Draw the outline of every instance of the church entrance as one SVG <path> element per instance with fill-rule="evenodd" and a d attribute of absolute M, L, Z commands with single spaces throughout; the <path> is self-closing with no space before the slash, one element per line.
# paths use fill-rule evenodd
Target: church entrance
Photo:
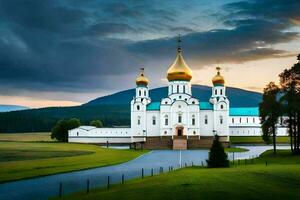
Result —
<path fill-rule="evenodd" d="M 176 134 L 173 138 L 173 149 L 187 149 L 187 139 L 185 135 L 184 137 L 184 127 L 182 126 L 177 126 L 176 129 Z"/>
<path fill-rule="evenodd" d="M 180 126 L 176 127 L 176 130 L 177 134 L 175 135 L 179 136 L 183 136 L 183 131 L 184 127 Z"/>
<path fill-rule="evenodd" d="M 177 131 L 177 135 L 180 136 L 182 136 L 182 129 L 178 129 Z"/>

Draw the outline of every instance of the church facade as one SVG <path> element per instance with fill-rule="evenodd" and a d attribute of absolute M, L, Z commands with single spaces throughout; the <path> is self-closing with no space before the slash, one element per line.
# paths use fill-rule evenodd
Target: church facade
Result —
<path fill-rule="evenodd" d="M 130 103 L 131 107 L 131 126 L 126 128 L 122 127 L 110 128 L 97 128 L 89 126 L 83 126 L 69 131 L 69 142 L 98 143 L 134 144 L 139 143 L 149 149 L 162 148 L 185 149 L 190 148 L 208 147 L 212 144 L 212 140 L 215 135 L 219 136 L 224 145 L 228 145 L 230 136 L 259 136 L 262 134 L 259 116 L 259 111 L 258 107 L 230 107 L 230 101 L 227 97 L 224 77 L 220 74 L 220 68 L 217 68 L 217 73 L 212 79 L 212 86 L 211 97 L 205 102 L 201 102 L 193 96 L 191 88 L 192 71 L 186 63 L 183 57 L 181 47 L 178 45 L 176 58 L 167 71 L 168 87 L 168 94 L 158 102 L 152 102 L 149 93 L 149 81 L 142 70 L 136 81 L 136 94 Z M 288 135 L 285 126 L 278 124 L 277 135 Z"/>

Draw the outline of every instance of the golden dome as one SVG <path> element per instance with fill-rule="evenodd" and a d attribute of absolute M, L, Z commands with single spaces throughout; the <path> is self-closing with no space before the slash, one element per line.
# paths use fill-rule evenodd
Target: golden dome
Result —
<path fill-rule="evenodd" d="M 136 83 L 138 85 L 140 85 L 147 86 L 149 82 L 148 77 L 147 79 L 144 75 L 144 68 L 141 68 L 141 72 L 139 76 L 138 78 L 137 76 Z"/>
<path fill-rule="evenodd" d="M 188 65 L 185 62 L 182 55 L 182 51 L 180 47 L 178 47 L 177 51 L 177 55 L 175 60 L 174 62 L 169 68 L 167 72 L 167 79 L 170 81 L 179 80 L 190 81 L 192 78 L 192 72 Z"/>
<path fill-rule="evenodd" d="M 212 81 L 213 85 L 224 85 L 225 83 L 224 77 L 220 75 L 220 72 L 221 68 L 219 67 L 215 68 L 217 69 L 217 74 L 213 77 Z"/>

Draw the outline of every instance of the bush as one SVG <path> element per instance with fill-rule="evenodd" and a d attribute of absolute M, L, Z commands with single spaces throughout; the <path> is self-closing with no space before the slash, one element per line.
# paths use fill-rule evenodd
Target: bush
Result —
<path fill-rule="evenodd" d="M 95 127 L 99 128 L 103 127 L 103 125 L 101 121 L 99 120 L 92 120 L 90 123 L 91 126 L 95 126 Z"/>
<path fill-rule="evenodd" d="M 207 161 L 209 169 L 210 168 L 227 167 L 229 167 L 229 161 L 226 153 L 225 152 L 224 148 L 222 144 L 219 140 L 219 136 L 217 135 L 216 135 L 213 142 L 212 146 L 209 153 L 209 158 Z"/>
<path fill-rule="evenodd" d="M 58 140 L 59 141 L 64 142 L 68 142 L 68 131 L 75 128 L 79 127 L 81 125 L 80 120 L 76 118 L 71 118 L 73 119 L 65 120 L 65 119 L 58 121 L 54 127 L 53 127 L 51 132 L 51 136 L 52 140 L 54 138 Z"/>

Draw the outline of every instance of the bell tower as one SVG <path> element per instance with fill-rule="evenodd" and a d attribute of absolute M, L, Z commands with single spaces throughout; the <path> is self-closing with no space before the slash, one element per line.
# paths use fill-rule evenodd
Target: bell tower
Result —
<path fill-rule="evenodd" d="M 226 95 L 225 81 L 223 76 L 222 76 L 220 72 L 221 68 L 216 66 L 217 74 L 213 77 L 212 81 L 213 85 L 212 90 L 212 94 L 210 100 L 210 101 L 213 105 L 213 129 L 214 133 L 219 135 L 220 136 L 226 136 L 228 141 L 229 139 L 229 126 L 228 122 L 229 118 L 229 101 Z"/>
<path fill-rule="evenodd" d="M 131 102 L 131 122 L 132 134 L 138 136 L 145 136 L 146 134 L 146 106 L 152 101 L 149 97 L 149 90 L 148 86 L 149 82 L 148 78 L 144 75 L 144 68 L 141 68 L 141 71 L 139 76 L 137 77 L 136 82 L 136 90 L 135 88 L 136 93 Z"/>

